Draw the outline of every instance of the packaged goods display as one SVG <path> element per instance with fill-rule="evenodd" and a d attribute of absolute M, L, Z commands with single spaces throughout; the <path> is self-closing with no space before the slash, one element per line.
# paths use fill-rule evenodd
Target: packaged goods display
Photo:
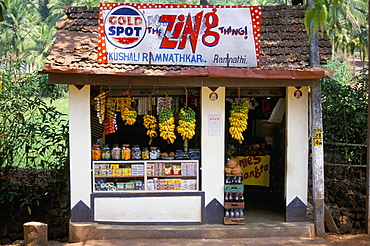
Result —
<path fill-rule="evenodd" d="M 100 145 L 98 144 L 94 144 L 92 150 L 92 160 L 100 160 L 102 156 L 102 151 L 101 153 Z"/>
<path fill-rule="evenodd" d="M 112 151 L 112 159 L 115 160 L 120 160 L 121 158 L 121 150 L 118 146 L 118 144 L 114 144 L 111 153 Z"/>
<path fill-rule="evenodd" d="M 147 180 L 147 184 L 148 190 L 196 190 L 196 185 L 197 181 L 193 179 L 164 179 L 152 178 L 154 179 L 149 179 Z"/>
<path fill-rule="evenodd" d="M 141 159 L 141 147 L 140 149 L 139 145 L 133 145 L 131 152 L 131 159 L 132 159 L 136 160 Z"/>
<path fill-rule="evenodd" d="M 143 149 L 141 153 L 143 161 L 144 160 L 148 160 L 150 156 L 149 157 L 149 152 L 148 147 L 143 147 Z"/>
<path fill-rule="evenodd" d="M 102 191 L 107 192 L 120 191 L 143 190 L 151 191 L 156 190 L 198 190 L 198 161 L 181 161 L 141 160 L 133 161 L 135 160 L 124 160 L 118 161 L 114 160 L 108 161 L 100 160 L 98 161 L 93 161 L 94 175 L 95 184 L 94 185 L 94 191 Z"/>
<path fill-rule="evenodd" d="M 150 151 L 149 155 L 151 160 L 154 160 L 159 159 L 158 152 L 158 148 L 156 147 L 150 147 Z"/>
<path fill-rule="evenodd" d="M 108 144 L 105 144 L 102 151 L 102 159 L 105 160 L 110 160 L 111 158 L 111 152 L 109 147 Z"/>
<path fill-rule="evenodd" d="M 93 144 L 91 151 L 92 160 L 129 160 L 156 160 L 160 159 L 167 160 L 175 160 L 173 159 L 182 160 L 200 160 L 200 149 L 191 149 L 188 151 L 179 150 L 166 152 L 162 152 L 158 147 L 154 146 L 146 147 L 142 147 L 136 144 L 131 147 L 130 148 L 130 144 L 122 144 L 122 148 L 119 148 L 118 144 L 114 144 L 111 150 L 108 144 L 104 144 L 104 146 L 101 150 L 100 144 Z"/>
<path fill-rule="evenodd" d="M 128 144 L 122 144 L 122 159 L 125 160 L 129 160 L 131 157 L 131 152 L 130 145 Z"/>

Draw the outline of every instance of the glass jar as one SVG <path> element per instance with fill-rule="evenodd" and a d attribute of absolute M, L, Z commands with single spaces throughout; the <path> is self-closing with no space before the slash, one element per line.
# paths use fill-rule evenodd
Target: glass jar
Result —
<path fill-rule="evenodd" d="M 122 144 L 122 152 L 121 150 L 122 155 L 122 159 L 125 160 L 129 160 L 131 157 L 131 152 L 130 145 L 128 144 Z"/>
<path fill-rule="evenodd" d="M 140 149 L 139 145 L 133 145 L 131 152 L 131 158 L 136 160 L 141 159 L 141 147 Z"/>
<path fill-rule="evenodd" d="M 102 156 L 102 151 L 101 153 L 100 145 L 98 144 L 94 144 L 92 148 L 92 160 L 100 160 Z"/>
<path fill-rule="evenodd" d="M 105 144 L 102 151 L 102 159 L 105 160 L 110 160 L 111 158 L 111 152 L 108 144 Z"/>
<path fill-rule="evenodd" d="M 148 160 L 149 158 L 149 152 L 148 147 L 143 147 L 142 150 L 141 155 L 142 153 L 142 159 L 144 160 Z"/>
<path fill-rule="evenodd" d="M 157 147 L 150 147 L 150 154 L 149 152 L 150 158 L 151 160 L 155 160 L 158 159 L 158 152 Z"/>
<path fill-rule="evenodd" d="M 121 150 L 118 145 L 119 144 L 114 144 L 111 152 L 112 156 L 112 159 L 115 160 L 120 160 L 121 158 Z"/>

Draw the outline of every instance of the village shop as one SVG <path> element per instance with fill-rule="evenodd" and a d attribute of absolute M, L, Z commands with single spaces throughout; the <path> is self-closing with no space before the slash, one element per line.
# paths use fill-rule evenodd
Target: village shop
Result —
<path fill-rule="evenodd" d="M 284 214 L 286 221 L 306 221 L 308 165 L 310 127 L 309 122 L 310 89 L 320 79 L 328 76 L 326 70 L 309 68 L 307 35 L 303 25 L 304 7 L 292 6 L 253 7 L 133 4 L 102 3 L 100 8 L 69 7 L 64 10 L 68 17 L 57 24 L 58 32 L 42 72 L 49 74 L 49 83 L 69 85 L 70 123 L 71 223 L 88 222 L 134 224 L 243 224 L 249 222 L 243 215 L 243 210 L 273 204 L 271 211 Z M 322 64 L 330 58 L 330 43 L 323 38 L 320 42 L 320 55 Z M 230 166 L 230 159 L 237 162 Z"/>

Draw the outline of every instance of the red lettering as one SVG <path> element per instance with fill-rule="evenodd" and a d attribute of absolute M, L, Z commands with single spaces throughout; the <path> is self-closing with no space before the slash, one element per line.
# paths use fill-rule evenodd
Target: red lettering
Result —
<path fill-rule="evenodd" d="M 159 20 L 159 22 L 161 22 L 168 23 L 167 28 L 161 43 L 160 48 L 174 49 L 176 46 L 178 42 L 177 40 L 170 40 L 171 37 L 168 37 L 169 33 L 171 33 L 173 29 L 175 23 L 176 17 L 176 15 L 162 15 Z"/>
<path fill-rule="evenodd" d="M 185 19 L 184 15 L 180 15 L 179 17 L 178 15 L 178 22 L 175 26 L 173 34 L 173 38 L 179 38 L 184 25 L 185 24 L 184 19 Z"/>
<path fill-rule="evenodd" d="M 195 25 L 193 26 L 190 13 L 189 13 L 187 18 L 185 27 L 182 35 L 182 39 L 180 43 L 178 48 L 180 49 L 184 49 L 186 45 L 186 41 L 188 36 L 190 36 L 190 42 L 193 54 L 194 53 L 196 52 L 196 47 L 198 39 L 201 23 L 202 21 L 203 11 L 200 12 L 195 15 Z"/>
<path fill-rule="evenodd" d="M 205 21 L 206 29 L 203 36 L 202 37 L 202 42 L 207 46 L 212 47 L 218 44 L 220 37 L 219 33 L 215 31 L 209 30 L 212 28 L 214 28 L 218 26 L 219 19 L 216 13 L 217 10 L 213 8 L 212 12 L 207 13 L 205 16 Z M 213 40 L 213 41 L 206 40 L 210 35 Z"/>
<path fill-rule="evenodd" d="M 111 25 L 115 25 L 116 23 L 116 17 L 114 16 L 110 16 L 108 20 L 108 21 Z"/>
<path fill-rule="evenodd" d="M 119 16 L 118 18 L 115 16 L 110 16 L 108 20 L 108 22 L 112 25 L 117 25 L 115 24 L 124 25 L 132 25 L 130 26 L 137 25 L 141 25 L 143 21 L 144 20 L 140 17 L 129 17 Z"/>

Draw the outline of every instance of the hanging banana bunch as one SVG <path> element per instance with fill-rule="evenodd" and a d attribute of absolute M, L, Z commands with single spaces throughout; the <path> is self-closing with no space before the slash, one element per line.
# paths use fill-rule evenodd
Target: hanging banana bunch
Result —
<path fill-rule="evenodd" d="M 233 103 L 231 107 L 229 120 L 230 124 L 229 133 L 230 133 L 232 138 L 237 140 L 241 145 L 244 138 L 242 134 L 247 128 L 247 124 L 249 107 L 249 101 L 240 99 L 233 102 Z"/>
<path fill-rule="evenodd" d="M 183 140 L 192 139 L 195 134 L 195 121 L 196 123 L 195 115 L 195 111 L 191 108 L 186 106 L 182 108 L 181 108 L 179 112 L 179 119 L 177 129 L 178 133 L 182 136 Z"/>
<path fill-rule="evenodd" d="M 161 136 L 164 140 L 168 140 L 169 143 L 174 143 L 176 136 L 174 130 L 175 132 L 175 121 L 172 110 L 168 108 L 161 108 L 158 113 L 159 124 L 160 138 Z"/>
<path fill-rule="evenodd" d="M 156 130 L 158 129 L 157 121 L 155 117 L 156 116 L 150 115 L 145 115 L 143 118 L 143 123 L 144 127 L 148 129 L 146 134 L 150 137 L 149 146 L 151 143 L 153 138 L 156 138 L 158 134 Z"/>
<path fill-rule="evenodd" d="M 137 116 L 137 112 L 130 106 L 131 107 L 125 107 L 121 112 L 121 117 L 124 122 L 125 120 L 125 124 L 128 125 L 133 125 L 136 121 Z"/>

